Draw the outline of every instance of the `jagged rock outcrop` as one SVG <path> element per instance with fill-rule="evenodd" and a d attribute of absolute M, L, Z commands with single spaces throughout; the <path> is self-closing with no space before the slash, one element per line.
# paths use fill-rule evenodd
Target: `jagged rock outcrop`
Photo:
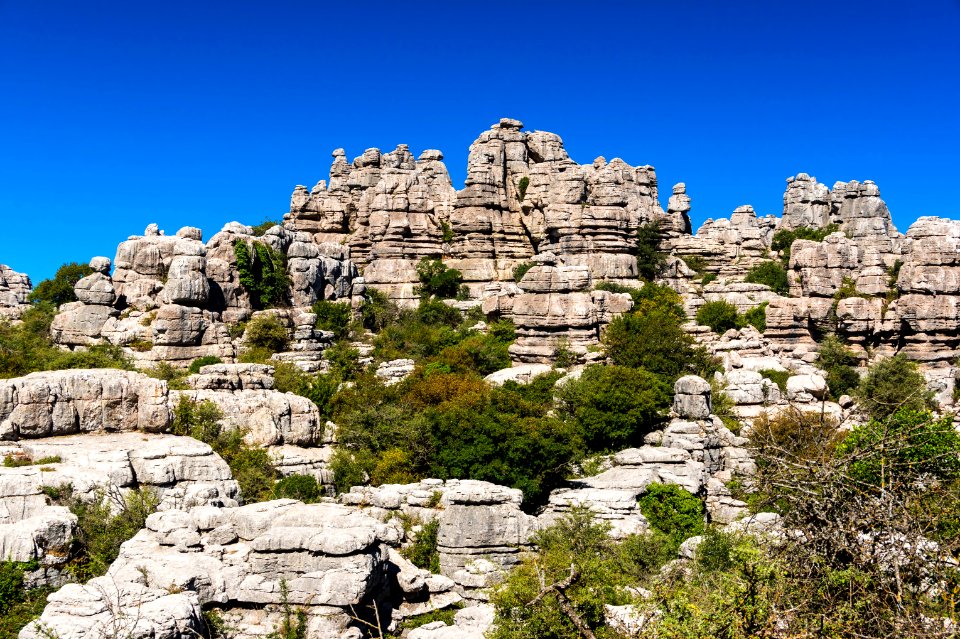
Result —
<path fill-rule="evenodd" d="M 54 595 L 40 620 L 23 631 L 20 638 L 39 637 L 44 628 L 60 636 L 79 637 L 76 628 L 85 629 L 84 637 L 96 637 L 95 627 L 108 628 L 119 619 L 118 608 L 128 620 L 138 613 L 157 628 L 156 634 L 143 636 L 178 637 L 187 621 L 197 604 L 222 608 L 225 621 L 242 634 L 258 635 L 279 626 L 283 603 L 298 606 L 306 612 L 308 636 L 357 639 L 362 635 L 351 619 L 351 605 L 359 609 L 379 594 L 388 582 L 388 544 L 398 542 L 398 527 L 386 525 L 355 510 L 336 504 L 305 505 L 293 500 L 279 500 L 235 508 L 204 507 L 191 510 L 170 510 L 150 515 L 146 528 L 122 546 L 120 555 L 103 578 L 85 586 L 69 585 Z M 185 600 L 162 615 L 149 604 L 158 592 L 178 592 Z M 114 584 L 118 590 L 133 593 L 116 607 L 110 605 L 111 598 L 96 596 L 102 583 Z"/>
<path fill-rule="evenodd" d="M 751 205 L 737 207 L 729 219 L 709 219 L 700 227 L 695 235 L 681 235 L 670 238 L 664 246 L 677 256 L 701 259 L 706 272 L 718 275 L 722 278 L 741 278 L 754 266 L 769 259 L 768 252 L 777 223 L 777 217 L 770 215 L 758 217 Z"/>
<path fill-rule="evenodd" d="M 13 319 L 19 319 L 25 309 L 29 307 L 28 299 L 32 286 L 29 276 L 17 272 L 5 265 L 0 264 L 0 318 Z"/>
<path fill-rule="evenodd" d="M 537 257 L 537 265 L 529 269 L 517 285 L 507 285 L 485 291 L 482 309 L 486 313 L 508 318 L 517 326 L 517 340 L 509 348 L 512 359 L 524 363 L 544 363 L 554 361 L 558 350 L 566 349 L 573 357 L 583 360 L 591 354 L 590 349 L 598 344 L 601 330 L 617 315 L 627 311 L 633 306 L 630 295 L 593 290 L 590 270 L 584 265 L 567 265 L 551 254 L 542 254 Z"/>

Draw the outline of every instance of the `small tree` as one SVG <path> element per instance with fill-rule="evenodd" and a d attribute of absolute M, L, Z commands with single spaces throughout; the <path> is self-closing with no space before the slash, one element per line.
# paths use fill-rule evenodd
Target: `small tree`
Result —
<path fill-rule="evenodd" d="M 416 268 L 420 284 L 414 292 L 422 297 L 436 296 L 440 298 L 453 298 L 458 296 L 463 279 L 461 272 L 455 269 L 447 268 L 440 259 L 422 258 Z"/>
<path fill-rule="evenodd" d="M 280 306 L 286 303 L 290 281 L 286 269 L 286 255 L 260 240 L 249 243 L 239 238 L 234 241 L 233 247 L 241 283 L 250 296 L 253 307 L 260 309 Z"/>
<path fill-rule="evenodd" d="M 93 273 L 93 269 L 87 265 L 75 262 L 62 264 L 57 270 L 54 278 L 41 281 L 31 292 L 28 298 L 30 302 L 35 304 L 47 301 L 57 307 L 65 303 L 78 301 L 74 291 L 75 284 L 81 279 Z"/>
<path fill-rule="evenodd" d="M 740 327 L 739 315 L 736 307 L 725 300 L 718 300 L 705 303 L 698 311 L 696 317 L 697 324 L 708 326 L 716 333 L 721 334 L 730 329 Z"/>
<path fill-rule="evenodd" d="M 772 291 L 781 295 L 787 295 L 789 292 L 789 285 L 787 271 L 781 263 L 776 261 L 767 261 L 756 265 L 749 270 L 745 277 L 744 281 L 748 283 L 755 283 L 768 286 Z"/>
<path fill-rule="evenodd" d="M 637 265 L 639 276 L 646 281 L 652 281 L 661 274 L 666 264 L 666 254 L 660 251 L 660 245 L 664 234 L 659 220 L 638 227 L 637 238 Z"/>
<path fill-rule="evenodd" d="M 878 361 L 872 366 L 857 388 L 856 397 L 861 407 L 875 420 L 882 420 L 901 409 L 920 411 L 933 407 L 933 393 L 927 389 L 926 380 L 915 363 L 900 355 Z"/>

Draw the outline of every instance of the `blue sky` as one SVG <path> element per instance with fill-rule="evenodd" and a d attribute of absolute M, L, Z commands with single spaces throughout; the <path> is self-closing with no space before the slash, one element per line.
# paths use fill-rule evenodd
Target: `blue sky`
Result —
<path fill-rule="evenodd" d="M 462 186 L 469 143 L 502 116 L 520 118 L 528 128 L 558 132 L 575 160 L 586 164 L 598 155 L 656 166 L 664 204 L 673 183 L 684 180 L 693 199 L 694 225 L 749 202 L 761 213 L 781 213 L 785 177 L 804 171 L 823 181 L 874 179 L 902 231 L 919 215 L 960 216 L 960 0 L 789 3 L 743 1 L 398 3 L 244 2 L 133 2 L 0 0 L 0 261 L 38 280 L 50 276 L 60 263 L 115 253 L 116 244 L 155 221 L 170 234 L 186 224 L 202 227 L 207 238 L 230 219 L 253 223 L 284 213 L 293 187 L 326 178 L 333 148 L 344 147 L 351 158 L 370 147 L 440 148 L 457 188 Z"/>

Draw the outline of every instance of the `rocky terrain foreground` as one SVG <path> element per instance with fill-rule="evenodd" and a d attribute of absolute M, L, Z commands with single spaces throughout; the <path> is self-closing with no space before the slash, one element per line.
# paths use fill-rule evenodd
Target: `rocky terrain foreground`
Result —
<path fill-rule="evenodd" d="M 676 486 L 701 499 L 705 521 L 722 530 L 779 531 L 778 515 L 753 513 L 735 484 L 758 470 L 750 428 L 795 410 L 850 427 L 869 421 L 857 397 L 832 394 L 819 356 L 827 333 L 844 342 L 860 378 L 875 362 L 898 355 L 918 363 L 939 415 L 954 411 L 960 342 L 960 221 L 921 216 L 903 235 L 895 228 L 877 185 L 868 180 L 825 185 L 803 172 L 787 180 L 782 215 L 759 215 L 747 205 L 692 232 L 686 184 L 674 185 L 663 209 L 654 168 L 601 157 L 583 166 L 571 160 L 557 134 L 525 130 L 519 121 L 503 118 L 470 146 L 465 187 L 455 190 L 438 150 L 368 149 L 350 162 L 343 148 L 334 151 L 328 179 L 295 188 L 282 222 L 261 230 L 233 221 L 205 240 L 202 230 L 188 226 L 169 235 L 153 225 L 121 242 L 113 259 L 96 256 L 50 324 L 50 340 L 64 352 L 85 353 L 104 345 L 119 347 L 135 368 L 41 370 L 0 382 L 0 490 L 0 560 L 26 565 L 25 587 L 50 589 L 42 614 L 19 631 L 19 637 L 175 639 L 198 636 L 275 637 L 297 617 L 306 637 L 360 638 L 390 631 L 413 639 L 480 638 L 496 630 L 493 589 L 537 550 L 538 534 L 587 507 L 612 540 L 634 539 L 653 531 L 639 504 L 652 485 Z M 463 276 L 458 296 L 443 303 L 462 315 L 482 314 L 472 330 L 481 335 L 496 321 L 512 321 L 511 365 L 486 375 L 485 388 L 517 387 L 556 373 L 556 389 L 609 362 L 603 339 L 610 323 L 639 307 L 629 289 L 643 288 L 638 236 L 655 224 L 662 267 L 654 281 L 678 292 L 688 319 L 683 328 L 718 364 L 712 376 L 676 375 L 660 420 L 631 447 L 598 456 L 596 468 L 574 470 L 530 513 L 521 489 L 466 477 L 395 483 L 367 479 L 343 491 L 331 461 L 341 449 L 338 426 L 314 396 L 276 390 L 286 365 L 308 375 L 333 371 L 341 338 L 319 326 L 317 301 L 345 302 L 356 318 L 375 289 L 401 308 L 414 309 L 423 295 L 422 259 L 437 259 Z M 237 433 L 245 446 L 265 451 L 280 477 L 311 477 L 322 492 L 314 501 L 280 498 L 255 501 L 243 491 L 223 454 L 179 428 L 184 405 L 215 406 L 222 434 Z M 101 575 L 83 580 L 71 569 L 79 534 L 77 504 L 109 503 L 119 513 L 126 496 L 146 490 L 156 498 L 145 521 Z M 244 251 L 257 255 L 259 245 L 281 256 L 287 284 L 282 304 L 264 304 L 247 280 Z M 13 327 L 32 308 L 30 279 L 0 264 L 0 316 Z M 422 371 L 414 356 L 378 361 L 368 340 L 357 339 L 358 362 L 389 388 Z M 764 326 L 743 324 L 718 332 L 694 321 L 698 310 L 722 300 L 744 315 L 759 308 Z M 284 328 L 283 347 L 257 364 L 249 361 L 252 338 L 242 330 L 267 317 Z M 600 619 L 619 636 L 642 636 L 649 619 L 625 604 L 604 606 Z M 785 257 L 786 287 L 749 280 L 757 267 Z M 408 554 L 427 529 L 433 536 L 434 566 L 417 567 Z M 779 231 L 819 231 L 823 240 L 797 238 L 783 249 L 774 247 Z M 696 541 L 681 547 L 680 563 L 694 557 Z M 210 633 L 211 610 L 226 630 Z M 213 362 L 185 371 L 200 358 Z M 440 621 L 422 616 L 449 611 Z"/>

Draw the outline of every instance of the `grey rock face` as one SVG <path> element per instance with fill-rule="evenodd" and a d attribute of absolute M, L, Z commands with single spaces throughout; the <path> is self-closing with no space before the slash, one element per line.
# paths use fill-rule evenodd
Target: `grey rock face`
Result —
<path fill-rule="evenodd" d="M 27 628 L 21 638 L 38 637 L 41 625 L 65 637 L 97 636 L 73 634 L 76 627 L 88 632 L 133 616 L 133 612 L 147 609 L 146 622 L 154 634 L 133 635 L 139 637 L 186 637 L 192 613 L 203 604 L 219 603 L 240 633 L 256 633 L 260 622 L 280 621 L 277 616 L 252 615 L 245 609 L 265 607 L 269 610 L 281 605 L 281 581 L 288 585 L 287 602 L 306 609 L 310 636 L 357 638 L 349 614 L 349 606 L 358 606 L 387 583 L 387 543 L 396 542 L 396 530 L 356 511 L 336 504 L 305 505 L 288 499 L 235 508 L 202 507 L 191 511 L 173 510 L 152 514 L 144 529 L 122 547 L 120 556 L 101 580 L 130 595 L 119 597 L 120 606 L 103 605 L 95 593 L 100 581 L 84 587 L 70 585 L 53 595 L 39 622 Z M 184 601 L 173 601 L 155 593 L 177 592 Z M 170 607 L 158 620 L 154 601 Z M 89 607 L 83 604 L 90 600 L 98 605 Z"/>
<path fill-rule="evenodd" d="M 32 286 L 29 277 L 25 274 L 16 272 L 7 266 L 0 264 L 0 318 L 18 319 L 29 306 L 28 299 Z"/>
<path fill-rule="evenodd" d="M 79 302 L 89 305 L 93 305 L 112 306 L 116 300 L 116 293 L 111 278 L 101 272 L 96 272 L 81 279 L 74 285 L 74 290 Z"/>
<path fill-rule="evenodd" d="M 709 383 L 697 376 L 689 375 L 679 378 L 675 384 L 673 410 L 680 418 L 695 419 L 705 419 L 709 417 L 711 412 L 711 388 Z"/>
<path fill-rule="evenodd" d="M 156 432 L 164 429 L 170 424 L 171 414 L 167 403 L 166 383 L 137 373 L 108 369 L 69 370 L 33 373 L 24 377 L 0 381 L 0 440 L 13 440 L 79 433 L 102 432 L 107 430 Z"/>

